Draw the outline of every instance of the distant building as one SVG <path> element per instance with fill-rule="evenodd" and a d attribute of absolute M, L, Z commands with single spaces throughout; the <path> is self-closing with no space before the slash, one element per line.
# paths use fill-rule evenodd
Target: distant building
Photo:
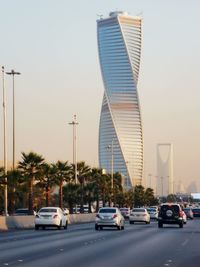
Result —
<path fill-rule="evenodd" d="M 157 194 L 161 196 L 166 196 L 174 193 L 174 187 L 173 168 L 173 145 L 170 143 L 164 143 L 160 144 L 157 144 Z M 165 150 L 165 157 L 164 159 L 162 151 L 163 147 Z"/>
<path fill-rule="evenodd" d="M 124 188 L 130 188 L 136 185 L 142 184 L 143 168 L 143 140 L 142 125 L 140 107 L 137 89 L 137 84 L 139 72 L 141 47 L 141 31 L 142 21 L 140 17 L 134 17 L 125 12 L 118 11 L 109 13 L 109 17 L 104 19 L 100 18 L 97 22 L 98 48 L 102 76 L 105 90 L 102 104 L 99 131 L 99 159 L 100 167 L 107 170 L 108 173 L 115 172 L 120 172 L 124 178 Z"/>

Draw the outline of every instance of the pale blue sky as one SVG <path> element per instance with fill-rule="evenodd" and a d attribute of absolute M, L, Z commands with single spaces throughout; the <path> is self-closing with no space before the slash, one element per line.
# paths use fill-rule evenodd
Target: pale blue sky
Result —
<path fill-rule="evenodd" d="M 96 30 L 97 13 L 106 17 L 111 10 L 124 10 L 135 16 L 142 12 L 143 20 L 143 34 L 141 64 L 138 88 L 139 92 L 144 128 L 145 160 L 145 174 L 151 173 L 156 176 L 156 144 L 160 142 L 172 142 L 174 146 L 174 174 L 176 181 L 182 180 L 187 185 L 191 180 L 199 181 L 200 175 L 199 165 L 200 153 L 200 74 L 200 34 L 199 30 L 200 20 L 200 0 L 87 0 L 83 1 L 53 0 L 30 0 L 6 1 L 0 0 L 0 22 L 1 28 L 0 57 L 0 65 L 4 65 L 7 71 L 13 69 L 22 73 L 21 77 L 16 77 L 16 153 L 19 160 L 21 151 L 28 152 L 32 150 L 43 155 L 49 161 L 55 161 L 59 159 L 72 161 L 72 129 L 68 124 L 76 112 L 79 123 L 78 130 L 78 160 L 84 160 L 92 166 L 98 166 L 98 133 L 99 117 L 103 92 L 103 87 L 98 60 Z M 11 81 L 10 76 L 6 78 L 8 125 L 8 158 L 12 159 L 12 106 Z M 0 146 L 0 159 L 3 158 L 2 109 L 1 104 L 0 113 L 1 117 Z M 2 104 L 2 92 L 0 98 Z"/>

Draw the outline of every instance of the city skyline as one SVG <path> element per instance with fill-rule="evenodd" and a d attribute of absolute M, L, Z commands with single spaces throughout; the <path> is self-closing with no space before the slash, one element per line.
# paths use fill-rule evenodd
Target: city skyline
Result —
<path fill-rule="evenodd" d="M 97 14 L 106 17 L 110 10 L 126 10 L 133 15 L 141 14 L 143 18 L 143 41 L 142 45 L 140 74 L 138 84 L 138 88 L 144 127 L 144 171 L 145 179 L 151 172 L 152 178 L 156 176 L 156 144 L 164 142 L 174 143 L 174 178 L 177 183 L 180 179 L 186 187 L 194 180 L 200 190 L 198 163 L 200 157 L 199 120 L 200 105 L 199 78 L 198 71 L 200 67 L 200 39 L 197 33 L 200 20 L 198 13 L 200 5 L 197 1 L 169 1 L 165 3 L 161 1 L 137 1 L 126 3 L 122 1 L 94 1 L 87 7 L 85 3 L 78 2 L 62 1 L 58 4 L 53 1 L 27 1 L 22 0 L 17 3 L 12 3 L 1 1 L 0 20 L 2 27 L 2 41 L 0 45 L 0 65 L 5 67 L 5 72 L 14 69 L 22 73 L 15 82 L 16 104 L 16 160 L 20 160 L 22 151 L 28 152 L 32 150 L 44 156 L 47 161 L 54 162 L 59 159 L 72 161 L 72 129 L 68 124 L 76 113 L 79 123 L 77 130 L 78 146 L 77 160 L 84 160 L 92 166 L 98 166 L 98 133 L 99 117 L 104 89 L 101 79 L 96 42 L 96 24 Z M 10 77 L 5 77 L 7 98 L 8 144 L 8 160 L 12 161 L 12 83 Z M 3 143 L 2 104 L 0 111 L 0 159 L 3 159 Z M 2 88 L 0 98 L 0 103 L 2 103 Z"/>

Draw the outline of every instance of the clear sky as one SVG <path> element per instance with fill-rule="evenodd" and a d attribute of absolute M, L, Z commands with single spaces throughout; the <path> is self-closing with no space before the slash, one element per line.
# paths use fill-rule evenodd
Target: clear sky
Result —
<path fill-rule="evenodd" d="M 194 0 L 64 0 L 24 0 L 10 1 L 0 0 L 0 23 L 1 27 L 0 56 L 0 64 L 5 66 L 6 71 L 13 69 L 21 72 L 21 76 L 15 78 L 16 106 L 16 157 L 19 161 L 22 150 L 28 152 L 32 150 L 42 155 L 50 162 L 54 162 L 59 159 L 72 161 L 72 127 L 67 124 L 73 119 L 73 114 L 77 114 L 78 124 L 78 160 L 84 160 L 92 166 L 98 166 L 98 131 L 100 111 L 103 94 L 103 86 L 98 59 L 96 28 L 97 13 L 106 17 L 110 11 L 121 10 L 127 11 L 132 15 L 142 14 L 143 20 L 143 36 L 139 82 L 138 87 L 141 106 L 144 131 L 145 165 L 145 177 L 150 173 L 156 177 L 156 144 L 160 142 L 171 142 L 174 146 L 174 175 L 176 182 L 182 180 L 187 187 L 191 181 L 196 181 L 200 189 L 200 82 L 200 0 Z M 7 76 L 6 81 L 8 124 L 8 159 L 12 160 L 12 90 L 11 77 Z M 1 103 L 0 112 L 0 159 L 3 159 L 3 116 Z M 0 100 L 2 104 L 2 86 Z"/>

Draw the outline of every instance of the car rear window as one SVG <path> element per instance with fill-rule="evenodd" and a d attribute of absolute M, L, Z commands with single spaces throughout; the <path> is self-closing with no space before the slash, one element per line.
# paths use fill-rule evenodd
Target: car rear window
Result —
<path fill-rule="evenodd" d="M 120 211 L 128 211 L 128 208 L 121 208 Z"/>
<path fill-rule="evenodd" d="M 195 212 L 200 212 L 200 209 L 199 208 L 195 208 L 191 210 Z"/>
<path fill-rule="evenodd" d="M 138 208 L 131 210 L 134 212 L 145 212 L 145 209 L 136 209 Z"/>
<path fill-rule="evenodd" d="M 116 209 L 102 209 L 98 211 L 100 212 L 98 213 L 116 213 Z"/>
<path fill-rule="evenodd" d="M 161 205 L 161 210 L 165 212 L 165 211 L 169 210 L 169 209 L 174 211 L 175 212 L 179 212 L 180 209 L 178 205 L 163 205 L 162 207 Z"/>
<path fill-rule="evenodd" d="M 42 212 L 46 213 L 44 212 L 49 213 L 49 212 L 56 213 L 57 211 L 57 209 L 55 209 L 51 208 L 53 209 L 49 208 L 48 209 L 46 208 L 42 209 L 38 212 Z"/>

